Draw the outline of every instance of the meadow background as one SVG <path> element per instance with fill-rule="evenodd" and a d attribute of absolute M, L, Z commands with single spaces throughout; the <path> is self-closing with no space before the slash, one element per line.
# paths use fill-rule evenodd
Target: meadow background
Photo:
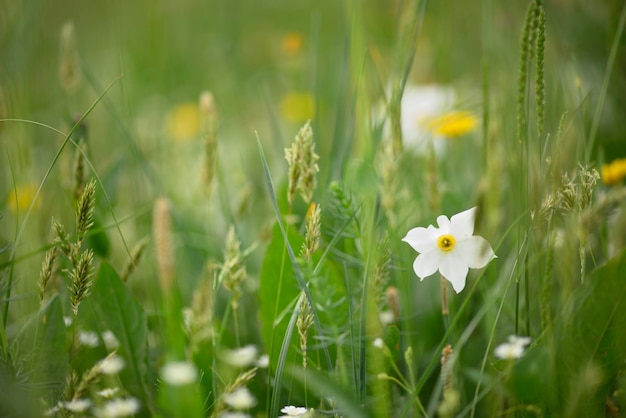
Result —
<path fill-rule="evenodd" d="M 624 366 L 626 351 L 626 277 L 624 187 L 626 149 L 622 125 L 626 107 L 626 42 L 623 35 L 626 6 L 618 0 L 498 1 L 155 1 L 85 3 L 1 0 L 0 17 L 0 416 L 280 416 L 285 405 L 306 406 L 308 416 L 378 417 L 449 416 L 621 416 L 626 405 Z M 419 281 L 411 267 L 416 254 L 402 239 L 411 228 L 428 224 L 478 205 L 475 231 L 490 242 L 498 258 L 468 276 L 466 288 L 458 295 L 448 288 L 449 319 L 444 321 L 438 275 Z M 290 171 L 284 152 L 309 120 L 317 159 L 306 167 L 316 178 L 290 196 Z M 532 338 L 521 358 L 498 358 L 493 351 L 511 335 Z M 410 117 L 422 144 L 432 140 L 437 145 L 416 150 L 408 140 Z"/>

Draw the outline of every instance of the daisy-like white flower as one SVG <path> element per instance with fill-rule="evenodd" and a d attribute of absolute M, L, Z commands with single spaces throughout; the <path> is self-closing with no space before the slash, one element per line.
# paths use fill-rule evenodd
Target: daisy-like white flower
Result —
<path fill-rule="evenodd" d="M 255 345 L 247 345 L 242 347 L 230 350 L 226 350 L 222 353 L 222 357 L 224 361 L 230 365 L 237 367 L 246 367 L 251 365 L 257 360 L 258 350 Z"/>
<path fill-rule="evenodd" d="M 531 340 L 529 337 L 520 337 L 513 335 L 508 337 L 508 342 L 501 344 L 495 348 L 494 353 L 498 358 L 503 359 L 511 360 L 520 358 L 523 354 L 527 345 L 530 344 Z"/>
<path fill-rule="evenodd" d="M 456 293 L 462 291 L 466 283 L 466 277 L 470 268 L 484 268 L 492 259 L 496 257 L 489 243 L 482 237 L 473 235 L 475 215 L 477 208 L 475 207 L 452 216 L 449 220 L 445 215 L 438 216 L 437 220 L 438 228 L 430 224 L 427 228 L 419 227 L 411 229 L 402 240 L 406 242 L 414 249 L 420 253 L 413 264 L 414 271 L 421 280 L 439 271 L 443 277 L 451 283 Z"/>
<path fill-rule="evenodd" d="M 194 365 L 188 362 L 181 361 L 183 362 L 171 362 L 164 365 L 161 370 L 161 378 L 167 383 L 173 386 L 181 386 L 196 382 L 198 373 Z"/>
<path fill-rule="evenodd" d="M 68 411 L 75 413 L 80 413 L 84 412 L 89 408 L 90 408 L 92 404 L 91 400 L 87 399 L 77 399 L 62 403 L 62 407 Z"/>
<path fill-rule="evenodd" d="M 298 407 L 290 405 L 288 406 L 281 408 L 281 412 L 286 415 L 283 415 L 278 418 L 300 417 L 303 416 L 309 412 L 309 411 L 310 410 L 305 407 Z"/>
<path fill-rule="evenodd" d="M 222 395 L 222 399 L 226 404 L 235 409 L 240 410 L 244 410 L 249 409 L 255 406 L 257 402 L 256 399 L 248 389 L 244 387 L 236 389 L 232 392 L 228 393 Z"/>
<path fill-rule="evenodd" d="M 96 392 L 98 395 L 104 398 L 109 399 L 113 398 L 114 395 L 119 391 L 119 387 L 109 387 Z"/>
<path fill-rule="evenodd" d="M 96 347 L 100 344 L 100 340 L 98 334 L 92 331 L 79 331 L 78 336 L 78 340 L 80 345 L 92 348 Z"/>
<path fill-rule="evenodd" d="M 118 398 L 105 402 L 103 406 L 94 410 L 94 415 L 99 418 L 118 418 L 132 416 L 136 414 L 140 409 L 140 403 L 135 397 L 129 397 L 127 398 Z"/>
<path fill-rule="evenodd" d="M 124 368 L 125 364 L 123 359 L 117 355 L 113 354 L 108 356 L 102 360 L 98 364 L 99 370 L 102 374 L 109 375 L 114 375 L 120 372 Z"/>
<path fill-rule="evenodd" d="M 119 341 L 115 335 L 111 330 L 107 330 L 102 333 L 102 337 L 105 344 L 108 350 L 114 350 L 118 348 L 120 344 Z"/>

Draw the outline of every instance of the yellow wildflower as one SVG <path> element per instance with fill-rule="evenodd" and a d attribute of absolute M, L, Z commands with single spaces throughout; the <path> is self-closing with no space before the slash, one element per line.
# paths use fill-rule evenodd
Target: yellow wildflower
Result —
<path fill-rule="evenodd" d="M 9 193 L 7 205 L 9 210 L 14 213 L 25 213 L 33 201 L 39 185 L 32 183 L 26 183 L 28 184 L 18 185 L 15 190 Z M 34 203 L 34 209 L 40 207 L 40 195 Z"/>
<path fill-rule="evenodd" d="M 471 112 L 465 111 L 452 111 L 432 119 L 427 122 L 426 127 L 429 130 L 435 135 L 444 136 L 450 138 L 460 137 L 475 130 L 478 123 L 477 119 Z"/>
<path fill-rule="evenodd" d="M 171 110 L 167 118 L 166 125 L 167 134 L 170 139 L 177 141 L 188 141 L 198 137 L 200 130 L 200 111 L 197 103 L 185 103 L 177 106 Z"/>
<path fill-rule="evenodd" d="M 604 164 L 602 167 L 601 174 L 602 180 L 605 185 L 614 185 L 620 182 L 626 175 L 626 157 L 621 159 L 617 159 L 608 164 Z"/>
<path fill-rule="evenodd" d="M 281 48 L 284 54 L 288 56 L 295 56 L 299 55 L 302 50 L 304 42 L 303 38 L 301 34 L 296 32 L 291 32 L 282 37 Z"/>
<path fill-rule="evenodd" d="M 287 121 L 295 123 L 301 123 L 313 118 L 315 110 L 315 102 L 312 96 L 309 92 L 291 92 L 282 97 L 280 104 L 280 108 L 281 114 Z"/>

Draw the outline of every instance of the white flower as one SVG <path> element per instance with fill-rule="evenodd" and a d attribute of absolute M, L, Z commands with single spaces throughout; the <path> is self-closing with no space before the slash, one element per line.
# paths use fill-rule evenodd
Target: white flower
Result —
<path fill-rule="evenodd" d="M 389 310 L 384 310 L 379 313 L 379 319 L 382 325 L 389 325 L 394 323 L 395 321 L 395 316 L 393 312 Z"/>
<path fill-rule="evenodd" d="M 90 407 L 92 403 L 89 399 L 77 399 L 72 401 L 64 402 L 62 405 L 63 408 L 71 412 L 76 413 L 81 413 L 86 411 Z"/>
<path fill-rule="evenodd" d="M 420 253 L 414 262 L 413 267 L 416 274 L 422 280 L 438 271 L 450 282 L 457 293 L 464 289 L 469 268 L 482 268 L 491 260 L 496 257 L 489 243 L 483 238 L 479 236 L 473 236 L 475 215 L 477 208 L 475 207 L 450 217 L 451 219 L 444 215 L 438 216 L 437 221 L 439 229 L 430 224 L 427 228 L 419 227 L 411 229 L 402 240 L 406 242 L 414 249 Z"/>
<path fill-rule="evenodd" d="M 267 368 L 269 365 L 269 355 L 265 354 L 262 354 L 255 363 L 255 366 L 259 368 Z"/>
<path fill-rule="evenodd" d="M 100 343 L 99 337 L 96 332 L 88 331 L 80 331 L 78 334 L 78 338 L 79 344 L 84 346 L 93 348 L 98 346 Z"/>
<path fill-rule="evenodd" d="M 225 362 L 233 366 L 238 367 L 246 367 L 251 365 L 255 362 L 257 358 L 258 350 L 256 346 L 252 345 L 248 345 L 243 347 L 235 349 L 230 350 L 226 350 L 222 353 L 222 357 Z"/>
<path fill-rule="evenodd" d="M 309 412 L 309 410 L 305 407 L 298 407 L 290 405 L 285 407 L 284 406 L 281 410 L 282 414 L 286 414 L 279 417 L 280 418 L 296 417 L 303 416 Z"/>
<path fill-rule="evenodd" d="M 188 362 L 172 362 L 164 365 L 161 370 L 161 376 L 166 383 L 175 386 L 179 386 L 189 384 L 195 382 L 197 378 L 197 371 L 194 365 Z"/>
<path fill-rule="evenodd" d="M 103 406 L 94 410 L 94 415 L 99 418 L 114 418 L 131 416 L 136 414 L 140 409 L 140 402 L 136 398 L 130 397 L 128 398 L 118 398 L 105 402 Z"/>
<path fill-rule="evenodd" d="M 495 348 L 494 353 L 498 358 L 511 360 L 520 358 L 523 354 L 526 346 L 532 341 L 529 337 L 520 337 L 513 335 L 508 337 L 508 342 L 501 344 Z"/>
<path fill-rule="evenodd" d="M 114 350 L 118 348 L 120 343 L 119 342 L 114 333 L 111 330 L 107 330 L 102 333 L 102 337 L 105 344 L 108 350 Z"/>
<path fill-rule="evenodd" d="M 403 143 L 407 149 L 411 149 L 419 154 L 428 154 L 429 144 L 432 141 L 436 154 L 440 154 L 444 151 L 445 141 L 441 138 L 433 135 L 427 128 L 429 121 L 452 109 L 456 98 L 453 88 L 435 85 L 428 85 L 424 86 L 407 86 L 404 91 L 401 101 L 401 127 Z"/>
<path fill-rule="evenodd" d="M 257 402 L 255 398 L 247 388 L 243 387 L 236 389 L 230 393 L 223 394 L 222 399 L 226 404 L 235 409 L 242 410 L 251 408 L 255 406 Z"/>
<path fill-rule="evenodd" d="M 116 355 L 110 355 L 99 362 L 98 365 L 99 370 L 102 374 L 109 375 L 114 375 L 118 373 L 123 369 L 125 365 L 124 360 L 120 357 Z"/>
<path fill-rule="evenodd" d="M 373 341 L 373 346 L 376 348 L 381 349 L 384 347 L 384 343 L 382 339 L 379 337 Z"/>
<path fill-rule="evenodd" d="M 113 388 L 106 388 L 96 392 L 101 397 L 109 399 L 113 397 L 119 390 L 119 388 L 115 387 L 111 387 Z"/>
<path fill-rule="evenodd" d="M 64 323 L 66 327 L 70 327 L 72 325 L 73 319 L 71 316 L 64 316 L 63 319 Z"/>

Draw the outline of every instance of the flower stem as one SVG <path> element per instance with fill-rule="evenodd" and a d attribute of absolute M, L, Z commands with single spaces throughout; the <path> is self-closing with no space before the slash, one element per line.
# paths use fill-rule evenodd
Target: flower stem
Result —
<path fill-rule="evenodd" d="M 442 308 L 442 314 L 444 325 L 445 331 L 447 334 L 449 327 L 449 318 L 448 299 L 447 286 L 447 282 L 444 276 L 440 275 L 441 292 Z"/>

